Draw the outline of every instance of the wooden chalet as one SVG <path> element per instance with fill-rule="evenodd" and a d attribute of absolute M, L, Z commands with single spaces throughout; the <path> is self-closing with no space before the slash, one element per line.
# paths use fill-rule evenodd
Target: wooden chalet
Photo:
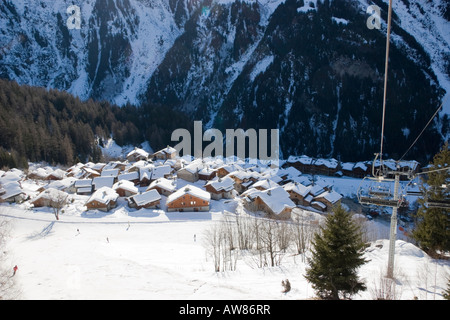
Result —
<path fill-rule="evenodd" d="M 107 212 L 116 207 L 119 196 L 112 188 L 106 187 L 102 187 L 93 193 L 86 203 L 87 210 L 99 210 Z"/>
<path fill-rule="evenodd" d="M 189 185 L 182 188 L 170 195 L 167 199 L 166 203 L 168 212 L 179 211 L 179 212 L 188 211 L 209 211 L 210 207 L 210 201 L 211 197 L 210 193 L 192 185 Z"/>
<path fill-rule="evenodd" d="M 204 165 L 201 159 L 196 159 L 189 164 L 185 166 L 177 171 L 177 177 L 186 181 L 191 182 L 195 182 L 199 180 L 199 171 L 204 168 L 203 167 Z"/>
<path fill-rule="evenodd" d="M 130 162 L 135 162 L 141 160 L 147 160 L 149 156 L 149 153 L 142 149 L 136 147 L 136 148 L 127 154 L 126 159 Z"/>
<path fill-rule="evenodd" d="M 312 197 L 308 197 L 310 190 L 310 188 L 303 185 L 303 184 L 296 182 L 292 182 L 283 186 L 284 189 L 288 192 L 289 196 L 290 199 L 297 205 L 305 206 L 309 206 L 312 199 Z"/>
<path fill-rule="evenodd" d="M 91 195 L 93 191 L 93 180 L 91 179 L 79 179 L 74 182 L 75 192 L 79 195 Z"/>
<path fill-rule="evenodd" d="M 167 147 L 154 153 L 152 157 L 157 160 L 162 160 L 175 159 L 178 153 L 176 149 L 172 147 L 168 146 Z"/>
<path fill-rule="evenodd" d="M 292 210 L 296 207 L 295 203 L 291 200 L 288 193 L 280 186 L 269 189 L 261 191 L 253 188 L 245 192 L 244 199 L 244 205 L 248 210 L 255 211 L 262 211 L 266 213 L 268 218 L 283 220 L 287 220 L 291 218 L 291 214 Z"/>
<path fill-rule="evenodd" d="M 159 179 L 152 181 L 146 190 L 148 191 L 153 189 L 158 191 L 158 193 L 165 196 L 169 196 L 175 192 L 176 190 L 177 185 L 175 180 L 169 180 L 165 178 L 159 178 Z"/>
<path fill-rule="evenodd" d="M 126 180 L 123 180 L 119 181 L 114 184 L 112 189 L 116 191 L 117 194 L 121 197 L 129 197 L 138 194 L 139 192 L 138 188 L 135 186 L 133 182 Z"/>
<path fill-rule="evenodd" d="M 234 190 L 235 192 L 234 185 L 235 183 L 233 179 L 229 177 L 225 177 L 221 178 L 220 177 L 216 177 L 208 182 L 205 186 L 205 190 L 211 194 L 211 198 L 215 200 L 218 200 L 223 198 L 226 199 L 232 199 L 234 196 Z"/>
<path fill-rule="evenodd" d="M 55 207 L 62 206 L 62 205 L 67 199 L 69 195 L 65 192 L 52 188 L 48 188 L 40 193 L 37 197 L 30 201 L 30 203 L 34 205 L 34 207 Z"/>
<path fill-rule="evenodd" d="M 342 195 L 334 191 L 326 191 L 322 193 L 315 197 L 312 203 L 313 205 L 315 202 L 319 202 L 325 205 L 324 211 L 328 211 L 329 212 L 333 210 L 333 208 L 341 203 Z M 320 207 L 324 207 L 321 204 Z"/>

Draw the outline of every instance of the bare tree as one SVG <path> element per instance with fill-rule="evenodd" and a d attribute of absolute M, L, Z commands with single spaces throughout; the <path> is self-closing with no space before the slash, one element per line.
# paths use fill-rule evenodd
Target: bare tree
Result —
<path fill-rule="evenodd" d="M 401 296 L 401 290 L 399 291 L 395 280 L 391 278 L 386 277 L 386 271 L 379 272 L 379 277 L 374 280 L 372 287 L 370 291 L 373 299 L 378 300 L 399 300 Z M 397 268 L 395 268 L 395 273 L 399 276 L 401 276 Z"/>
<path fill-rule="evenodd" d="M 208 254 L 213 257 L 214 269 L 217 272 L 228 270 L 235 270 L 238 257 L 238 249 L 234 246 L 235 228 L 233 228 L 233 223 L 227 218 L 213 225 L 205 231 L 204 241 L 204 245 Z"/>
<path fill-rule="evenodd" d="M 300 254 L 304 263 L 305 261 L 305 253 L 309 248 L 313 237 L 315 233 L 319 231 L 319 225 L 317 221 L 311 221 L 310 219 L 306 219 L 307 213 L 303 210 L 295 215 L 291 224 L 292 234 L 292 241 L 295 246 L 297 254 Z"/>
<path fill-rule="evenodd" d="M 205 231 L 203 239 L 204 239 L 203 244 L 205 248 L 208 255 L 212 256 L 214 265 L 215 272 L 220 272 L 221 260 L 220 248 L 221 238 L 220 225 L 214 224 Z"/>
<path fill-rule="evenodd" d="M 50 205 L 52 207 L 56 220 L 59 220 L 59 215 L 63 207 L 66 205 L 67 201 L 68 195 L 64 193 L 58 193 L 57 196 L 56 194 L 52 200 L 51 198 Z"/>

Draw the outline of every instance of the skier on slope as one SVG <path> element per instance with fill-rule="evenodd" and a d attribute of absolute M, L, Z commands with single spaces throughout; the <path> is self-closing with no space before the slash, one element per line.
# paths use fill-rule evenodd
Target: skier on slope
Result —
<path fill-rule="evenodd" d="M 18 269 L 17 265 L 15 265 L 13 269 L 13 277 L 15 275 Z"/>

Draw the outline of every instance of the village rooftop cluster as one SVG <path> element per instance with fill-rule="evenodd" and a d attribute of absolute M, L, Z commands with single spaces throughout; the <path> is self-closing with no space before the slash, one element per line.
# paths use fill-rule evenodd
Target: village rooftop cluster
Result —
<path fill-rule="evenodd" d="M 281 168 L 272 168 L 268 165 L 250 163 L 237 159 L 233 161 L 214 158 L 198 158 L 178 157 L 176 149 L 169 146 L 151 154 L 137 147 L 127 155 L 125 161 L 111 161 L 107 163 L 79 163 L 65 170 L 46 167 L 30 169 L 26 174 L 17 168 L 4 172 L 0 171 L 0 200 L 11 203 L 29 203 L 29 208 L 50 207 L 60 210 L 71 201 L 71 195 L 85 196 L 84 211 L 93 211 L 98 210 L 106 212 L 116 208 L 119 198 L 124 199 L 130 208 L 141 209 L 162 209 L 168 212 L 205 212 L 210 211 L 212 201 L 223 199 L 239 200 L 245 209 L 254 212 L 262 212 L 268 217 L 276 219 L 290 219 L 292 210 L 297 207 L 321 213 L 328 212 L 341 201 L 342 195 L 333 190 L 333 186 L 314 181 L 313 177 L 302 173 L 339 176 L 346 175 L 357 177 L 362 177 L 369 174 L 370 163 L 341 163 L 333 159 L 315 159 L 304 156 L 298 157 L 290 157 Z M 24 188 L 23 183 L 34 183 L 34 188 Z M 414 163 L 415 171 L 419 165 Z"/>

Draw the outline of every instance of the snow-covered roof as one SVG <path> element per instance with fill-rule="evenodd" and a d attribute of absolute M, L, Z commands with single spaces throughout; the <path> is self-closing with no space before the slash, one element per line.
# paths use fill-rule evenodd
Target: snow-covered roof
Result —
<path fill-rule="evenodd" d="M 74 184 L 77 179 L 73 177 L 67 177 L 69 178 L 64 178 L 60 180 L 53 181 L 48 184 L 46 188 L 52 188 L 59 189 L 59 190 L 67 188 Z"/>
<path fill-rule="evenodd" d="M 117 176 L 119 181 L 126 180 L 135 180 L 140 178 L 139 172 L 138 171 L 135 171 L 131 172 L 123 173 Z"/>
<path fill-rule="evenodd" d="M 14 196 L 24 193 L 23 189 L 21 188 L 19 183 L 14 181 L 15 182 L 10 182 L 6 184 L 3 185 L 3 188 L 6 192 L 0 197 L 3 199 L 7 199 Z"/>
<path fill-rule="evenodd" d="M 123 180 L 119 181 L 114 184 L 112 189 L 116 190 L 120 188 L 121 189 L 136 193 L 140 192 L 139 191 L 137 187 L 135 186 L 133 182 L 126 180 Z"/>
<path fill-rule="evenodd" d="M 191 173 L 195 173 L 201 170 L 204 166 L 204 164 L 201 159 L 196 159 L 184 167 L 179 170 L 184 170 L 189 172 Z"/>
<path fill-rule="evenodd" d="M 368 167 L 367 166 L 364 162 L 358 162 L 354 165 L 354 169 L 359 168 L 363 170 L 364 171 L 366 171 Z"/>
<path fill-rule="evenodd" d="M 52 176 L 57 178 L 62 179 L 65 177 L 66 173 L 66 172 L 58 168 L 59 169 L 56 169 L 48 173 L 47 177 L 51 175 Z"/>
<path fill-rule="evenodd" d="M 158 151 L 157 153 L 160 152 L 167 154 L 172 154 L 177 152 L 177 150 L 175 148 L 168 146 L 167 147 Z"/>
<path fill-rule="evenodd" d="M 93 184 L 94 184 L 96 189 L 102 188 L 103 187 L 107 187 L 112 188 L 112 187 L 114 183 L 114 177 L 110 176 L 107 176 L 103 177 L 95 177 L 93 180 Z"/>
<path fill-rule="evenodd" d="M 345 162 L 341 164 L 342 168 L 342 170 L 352 171 L 355 165 L 355 163 L 349 162 Z"/>
<path fill-rule="evenodd" d="M 333 168 L 337 168 L 338 164 L 338 162 L 337 160 L 332 158 L 330 159 L 326 159 L 318 158 L 320 159 L 316 159 L 313 164 L 316 166 L 322 166 L 322 165 L 328 168 L 335 169 Z"/>
<path fill-rule="evenodd" d="M 286 191 L 291 191 L 296 193 L 304 197 L 309 193 L 310 189 L 311 188 L 307 187 L 300 183 L 296 182 L 291 182 L 283 186 Z"/>
<path fill-rule="evenodd" d="M 206 185 L 210 185 L 212 187 L 217 191 L 230 191 L 234 189 L 234 183 L 235 183 L 233 179 L 227 176 L 222 178 L 216 177 L 208 182 Z"/>
<path fill-rule="evenodd" d="M 165 178 L 159 178 L 155 180 L 151 182 L 152 183 L 148 186 L 147 190 L 151 189 L 155 187 L 159 187 L 168 191 L 172 192 L 176 190 L 176 184 L 174 180 L 170 180 Z"/>
<path fill-rule="evenodd" d="M 39 177 L 43 179 L 47 177 L 51 172 L 52 171 L 41 167 L 30 171 L 28 174 L 29 175 L 34 175 Z"/>
<path fill-rule="evenodd" d="M 278 186 L 267 190 L 261 191 L 257 190 L 251 192 L 253 198 L 259 197 L 272 211 L 272 212 L 276 214 L 280 214 L 285 208 L 295 208 L 296 206 L 290 198 L 288 192 L 281 187 L 282 186 Z"/>
<path fill-rule="evenodd" d="M 139 206 L 142 206 L 148 203 L 150 203 L 161 199 L 161 195 L 159 194 L 157 190 L 152 189 L 141 194 L 138 194 L 131 197 L 134 202 Z"/>
<path fill-rule="evenodd" d="M 100 176 L 100 173 L 97 171 L 85 166 L 85 167 L 82 168 L 82 170 L 83 170 L 87 173 L 94 174 Z"/>
<path fill-rule="evenodd" d="M 195 186 L 191 185 L 187 185 L 167 197 L 167 203 L 168 203 L 172 202 L 181 197 L 187 194 L 194 196 L 203 200 L 211 201 L 210 200 L 211 196 L 210 193 Z"/>
<path fill-rule="evenodd" d="M 118 161 L 111 161 L 102 168 L 104 170 L 109 170 L 114 169 L 119 165 L 122 163 Z"/>
<path fill-rule="evenodd" d="M 295 168 L 291 166 L 288 167 L 279 169 L 277 175 L 281 177 L 287 175 L 288 180 L 289 179 L 300 176 L 302 174 L 300 171 Z"/>
<path fill-rule="evenodd" d="M 87 203 L 91 202 L 92 201 L 97 201 L 104 204 L 108 204 L 111 201 L 115 201 L 117 200 L 119 196 L 116 192 L 116 191 L 111 188 L 107 187 L 101 187 L 101 188 L 94 192 L 88 200 Z"/>
<path fill-rule="evenodd" d="M 311 205 L 316 205 L 322 208 L 322 209 L 326 209 L 326 205 L 323 203 L 318 201 L 315 201 L 311 202 Z"/>
<path fill-rule="evenodd" d="M 93 180 L 91 179 L 79 179 L 75 181 L 74 185 L 76 188 L 80 188 L 91 187 L 93 182 Z"/>
<path fill-rule="evenodd" d="M 227 176 L 232 178 L 234 177 L 239 179 L 242 180 L 253 178 L 254 179 L 259 179 L 261 178 L 261 174 L 257 172 L 252 171 L 240 170 L 235 170 L 237 171 L 233 171 L 227 174 Z"/>
<path fill-rule="evenodd" d="M 163 178 L 164 176 L 169 174 L 172 173 L 172 167 L 169 165 L 163 165 L 159 166 L 156 166 L 152 169 L 151 174 L 151 179 L 156 179 Z"/>
<path fill-rule="evenodd" d="M 139 156 L 148 157 L 149 153 L 144 150 L 140 148 L 135 148 L 135 149 L 128 153 L 126 157 L 135 156 Z"/>
<path fill-rule="evenodd" d="M 323 187 L 317 184 L 307 187 L 309 188 L 309 193 L 314 196 L 317 196 L 321 194 L 325 191 Z"/>
<path fill-rule="evenodd" d="M 306 165 L 312 164 L 313 160 L 314 159 L 305 155 L 301 155 L 303 156 L 289 156 L 288 160 L 287 161 L 288 163 L 292 163 L 299 162 L 303 164 L 308 164 Z"/>
<path fill-rule="evenodd" d="M 109 170 L 104 170 L 101 172 L 101 176 L 104 177 L 117 177 L 119 173 L 119 169 L 107 169 Z"/>
<path fill-rule="evenodd" d="M 65 192 L 58 190 L 54 188 L 48 188 L 40 193 L 37 197 L 32 200 L 32 202 L 36 201 L 42 198 L 54 201 L 57 201 L 65 199 L 68 197 L 68 194 Z"/>
<path fill-rule="evenodd" d="M 325 199 L 331 203 L 333 204 L 339 201 L 342 197 L 343 196 L 335 191 L 326 191 L 316 197 L 315 198 L 316 200 L 321 198 Z"/>
<path fill-rule="evenodd" d="M 275 182 L 270 179 L 264 179 L 259 181 L 258 181 L 253 184 L 253 188 L 255 188 L 259 187 L 267 190 L 268 189 L 273 188 L 279 186 L 279 184 Z"/>

